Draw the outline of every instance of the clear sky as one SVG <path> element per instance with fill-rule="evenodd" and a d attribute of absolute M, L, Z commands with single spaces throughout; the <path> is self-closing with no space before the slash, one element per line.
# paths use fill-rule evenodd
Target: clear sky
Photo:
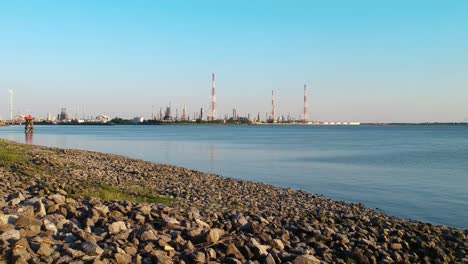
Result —
<path fill-rule="evenodd" d="M 86 115 L 104 114 L 127 117 L 151 115 L 152 104 L 156 109 L 169 103 L 180 108 L 186 103 L 190 113 L 208 108 L 210 99 L 210 73 L 216 72 L 219 113 L 231 113 L 234 107 L 241 114 L 270 111 L 271 89 L 276 91 L 278 113 L 299 116 L 302 110 L 303 83 L 309 83 L 311 119 L 325 121 L 400 122 L 447 121 L 468 121 L 468 0 L 432 1 L 428 0 L 360 1 L 282 1 L 264 0 L 208 1 L 150 0 L 124 1 L 116 0 L 46 1 L 0 1 L 0 116 L 8 117 L 8 89 L 15 89 L 15 111 L 45 117 L 47 112 L 57 113 L 61 107 L 67 107 L 72 114 L 85 107 Z"/>

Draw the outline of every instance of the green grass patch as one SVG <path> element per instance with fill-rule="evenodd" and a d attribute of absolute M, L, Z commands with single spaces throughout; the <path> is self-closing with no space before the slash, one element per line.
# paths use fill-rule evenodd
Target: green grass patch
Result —
<path fill-rule="evenodd" d="M 144 189 L 140 187 L 136 188 L 130 188 L 130 190 L 122 190 L 118 188 L 105 184 L 96 184 L 92 185 L 88 185 L 85 191 L 77 194 L 86 197 L 94 197 L 99 198 L 106 201 L 111 201 L 115 200 L 120 201 L 129 201 L 139 203 L 143 203 L 143 202 L 159 204 L 168 205 L 172 205 L 174 199 L 168 197 L 155 195 L 149 191 Z"/>
<path fill-rule="evenodd" d="M 26 151 L 23 146 L 9 144 L 5 142 L 0 142 L 0 162 L 5 163 L 13 163 L 22 164 L 26 162 L 27 160 L 26 155 Z"/>

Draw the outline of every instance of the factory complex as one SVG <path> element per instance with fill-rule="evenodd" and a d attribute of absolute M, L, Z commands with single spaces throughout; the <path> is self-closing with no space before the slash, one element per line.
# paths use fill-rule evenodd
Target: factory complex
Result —
<path fill-rule="evenodd" d="M 294 117 L 290 115 L 279 115 L 276 110 L 275 91 L 272 89 L 271 98 L 271 111 L 253 114 L 247 113 L 244 117 L 238 114 L 237 109 L 233 109 L 231 115 L 218 116 L 217 108 L 216 87 L 216 82 L 215 73 L 211 74 L 211 99 L 207 115 L 205 115 L 203 107 L 190 115 L 185 104 L 180 111 L 177 107 L 174 112 L 171 103 L 167 106 L 159 108 L 159 113 L 155 113 L 153 104 L 152 109 L 151 117 L 147 118 L 139 116 L 129 119 L 124 119 L 117 117 L 112 118 L 107 115 L 102 115 L 85 117 L 84 105 L 82 111 L 82 115 L 78 114 L 79 110 L 74 115 L 70 115 L 65 108 L 61 108 L 59 113 L 55 115 L 49 112 L 45 118 L 33 117 L 35 122 L 41 124 L 142 124 L 190 123 L 237 124 L 277 125 L 361 125 L 357 122 L 330 122 L 314 121 L 309 118 L 308 88 L 305 83 L 303 87 L 303 104 L 302 115 L 298 117 Z M 10 118 L 4 121 L 7 124 L 26 124 L 28 113 L 14 115 L 13 97 L 14 93 L 10 88 L 9 93 L 9 110 Z"/>

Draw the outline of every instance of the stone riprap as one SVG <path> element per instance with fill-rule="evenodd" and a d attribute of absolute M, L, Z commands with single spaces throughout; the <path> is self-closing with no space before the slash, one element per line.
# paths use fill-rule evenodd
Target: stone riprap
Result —
<path fill-rule="evenodd" d="M 269 263 L 468 263 L 468 232 L 447 227 L 396 218 L 360 205 L 334 201 L 311 193 L 275 187 L 265 184 L 231 179 L 172 166 L 155 164 L 114 155 L 85 151 L 69 150 L 23 145 L 7 141 L 0 141 L 0 260 L 9 263 Z"/>

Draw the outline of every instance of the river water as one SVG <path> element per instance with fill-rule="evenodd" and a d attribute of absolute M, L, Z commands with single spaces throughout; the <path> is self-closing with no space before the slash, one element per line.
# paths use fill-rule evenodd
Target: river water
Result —
<path fill-rule="evenodd" d="M 350 127 L 322 126 L 37 126 L 33 138 L 26 138 L 22 127 L 0 127 L 0 138 L 46 146 L 91 150 L 124 155 L 153 162 L 181 166 L 234 178 L 267 183 L 282 187 L 290 187 L 324 195 L 335 200 L 362 203 L 371 208 L 378 208 L 391 215 L 464 229 L 468 228 L 468 127 L 458 126 L 356 126 Z"/>

